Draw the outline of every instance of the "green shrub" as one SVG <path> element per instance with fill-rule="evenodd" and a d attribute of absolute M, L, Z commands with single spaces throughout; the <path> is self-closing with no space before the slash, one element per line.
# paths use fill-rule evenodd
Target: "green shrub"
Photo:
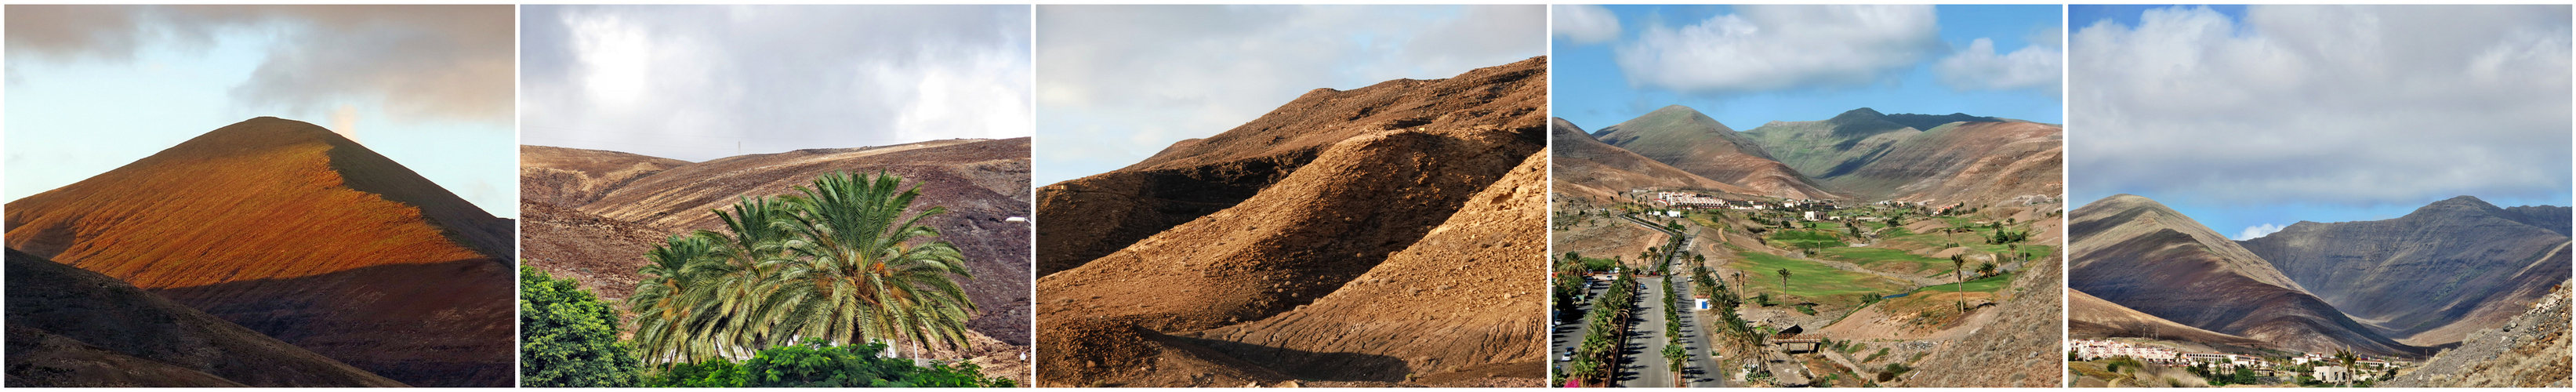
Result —
<path fill-rule="evenodd" d="M 520 351 L 521 385 L 527 387 L 630 387 L 638 382 L 642 368 L 628 345 L 618 340 L 619 318 L 612 307 L 600 302 L 593 294 L 580 288 L 574 280 L 553 278 L 545 272 L 523 265 L 521 276 L 520 315 L 522 347 Z"/>

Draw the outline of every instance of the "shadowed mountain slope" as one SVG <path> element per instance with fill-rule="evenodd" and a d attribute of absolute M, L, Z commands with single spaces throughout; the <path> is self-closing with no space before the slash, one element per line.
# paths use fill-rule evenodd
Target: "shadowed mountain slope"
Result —
<path fill-rule="evenodd" d="M 1552 118 L 1550 123 L 1555 159 L 1551 168 L 1557 186 L 1553 192 L 1606 201 L 1627 190 L 1648 188 L 1702 189 L 1741 194 L 1758 194 L 1762 192 L 1709 179 L 1601 142 L 1575 125 L 1561 118 Z"/>
<path fill-rule="evenodd" d="M 2568 237 L 2553 229 L 2523 222 L 2547 220 L 2500 208 L 2467 195 L 2430 204 L 2402 217 L 2386 220 L 2331 223 L 2299 222 L 2270 235 L 2238 242 L 2323 300 L 2358 319 L 2366 320 L 2381 333 L 2423 347 L 2457 342 L 2469 332 L 2488 328 L 2520 313 L 2552 287 L 2569 278 Z M 2556 218 L 2566 218 L 2565 207 L 2557 207 Z M 2544 212 L 2550 208 L 2526 207 L 2525 211 Z"/>
<path fill-rule="evenodd" d="M 7 251 L 8 387 L 122 386 L 127 387 L 222 386 L 299 386 L 382 387 L 403 385 L 182 305 L 106 276 L 57 263 L 11 249 Z"/>
<path fill-rule="evenodd" d="M 509 386 L 513 381 L 513 284 L 508 259 L 516 240 L 511 221 L 494 217 L 408 169 L 326 129 L 302 122 L 262 117 L 223 127 L 112 171 L 7 204 L 8 243 L 11 248 L 111 277 L 250 329 L 393 380 L 420 386 Z"/>
<path fill-rule="evenodd" d="M 2344 347 L 2374 355 L 2417 357 L 2430 353 L 2424 348 L 2402 344 L 2378 334 L 2313 295 L 2259 257 L 2183 215 L 2147 198 L 2131 195 L 2115 195 L 2077 209 L 2069 215 L 2070 255 L 2075 262 L 2070 268 L 2068 287 L 2161 319 L 2208 331 L 2269 342 L 2278 347 L 2308 352 L 2328 352 Z"/>

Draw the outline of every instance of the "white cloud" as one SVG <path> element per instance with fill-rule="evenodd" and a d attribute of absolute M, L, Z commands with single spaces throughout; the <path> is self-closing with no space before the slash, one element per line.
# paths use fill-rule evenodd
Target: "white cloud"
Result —
<path fill-rule="evenodd" d="M 131 62 L 147 42 L 201 48 L 212 46 L 218 34 L 245 31 L 273 32 L 277 41 L 258 67 L 230 93 L 248 107 L 306 113 L 323 112 L 350 101 L 380 102 L 387 116 L 402 120 L 511 122 L 514 87 L 512 6 L 396 5 L 10 6 L 7 12 L 9 56 L 14 60 Z"/>
<path fill-rule="evenodd" d="M 1028 6 L 529 6 L 524 11 L 524 139 L 529 144 L 613 150 L 696 161 L 748 153 L 769 153 L 796 149 L 874 146 L 953 138 L 1009 138 L 1031 136 L 1032 86 Z"/>
<path fill-rule="evenodd" d="M 1620 22 L 1612 12 L 1602 6 L 1594 5 L 1554 5 L 1552 29 L 1556 35 L 1565 37 L 1577 44 L 1586 44 L 1604 42 L 1617 39 L 1621 30 Z"/>
<path fill-rule="evenodd" d="M 2284 227 L 2274 224 L 2267 223 L 2259 225 L 2247 227 L 2231 239 L 2241 241 L 2248 240 L 2261 237 L 2281 231 Z"/>
<path fill-rule="evenodd" d="M 1703 22 L 1675 29 L 1658 25 L 1645 27 L 1632 42 L 1614 49 L 1617 62 L 1632 84 L 1696 93 L 1740 93 L 1823 86 L 1854 86 L 1876 82 L 1913 67 L 1947 48 L 1939 40 L 1934 7 L 1925 5 L 1830 6 L 1750 5 L 1736 7 L 1737 14 L 1718 15 Z"/>
<path fill-rule="evenodd" d="M 1035 178 L 1040 185 L 1103 172 L 1137 162 L 1179 140 L 1209 136 L 1243 124 L 1315 88 L 1351 89 L 1397 78 L 1444 79 L 1476 68 L 1496 66 L 1546 54 L 1546 9 L 1542 6 L 1129 6 L 1047 5 L 1038 8 L 1039 103 L 1042 126 Z"/>
<path fill-rule="evenodd" d="M 2070 167 L 2078 194 L 2192 195 L 2221 203 L 2241 205 L 2298 202 L 2348 206 L 2406 204 L 2464 194 L 2496 198 L 2565 196 L 2570 186 L 2570 32 L 2568 6 L 2250 6 L 2242 23 L 2202 7 L 2148 10 L 2134 27 L 2098 21 L 2073 35 L 2068 60 L 2075 89 L 2069 103 Z"/>
<path fill-rule="evenodd" d="M 1933 67 L 1943 84 L 1959 90 L 2004 90 L 2023 89 L 2040 90 L 2051 95 L 2060 93 L 2063 73 L 2063 52 L 2056 47 L 2056 41 L 2047 41 L 2046 45 L 2035 44 L 2022 47 L 2007 54 L 1997 55 L 1992 39 L 1978 38 L 1967 48 L 1937 62 Z"/>

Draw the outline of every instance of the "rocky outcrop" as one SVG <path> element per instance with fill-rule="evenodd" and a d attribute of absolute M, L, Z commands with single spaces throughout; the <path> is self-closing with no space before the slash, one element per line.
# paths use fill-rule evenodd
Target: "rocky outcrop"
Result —
<path fill-rule="evenodd" d="M 2132 195 L 2115 195 L 2082 207 L 2069 214 L 2070 257 L 2074 260 L 2068 273 L 2068 287 L 2158 318 L 2204 330 L 2268 342 L 2277 347 L 2308 352 L 2330 352 L 2341 347 L 2372 355 L 2416 357 L 2430 353 L 2424 348 L 2402 344 L 2377 333 L 2314 296 L 2263 259 L 2186 216 L 2146 198 Z"/>
<path fill-rule="evenodd" d="M 6 205 L 9 248 L 108 276 L 265 335 L 402 383 L 418 386 L 510 386 L 514 381 L 513 223 L 496 218 L 397 163 L 321 127 L 295 121 L 262 117 L 223 127 L 117 169 L 66 186 L 10 202 Z"/>
<path fill-rule="evenodd" d="M 2570 278 L 2568 237 L 2548 228 L 2523 223 L 2537 220 L 2466 195 L 2430 204 L 2402 217 L 2387 220 L 2329 223 L 2299 222 L 2270 235 L 2238 242 L 2312 293 L 2347 314 L 2369 322 L 2378 332 L 2422 347 L 2456 343 L 2470 331 L 2486 329 L 2518 313 L 2557 284 Z"/>
<path fill-rule="evenodd" d="M 2569 290 L 2565 282 L 2561 282 L 2549 294 L 2537 299 L 2524 311 L 2496 326 L 2470 334 L 2458 347 L 2446 350 L 2425 361 L 2414 369 L 2377 386 L 2392 387 L 2436 388 L 2479 387 L 2565 388 L 2570 385 Z"/>

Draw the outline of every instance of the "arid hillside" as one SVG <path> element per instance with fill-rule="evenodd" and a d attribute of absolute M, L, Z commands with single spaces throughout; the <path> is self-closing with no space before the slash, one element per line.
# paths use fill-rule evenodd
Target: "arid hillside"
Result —
<path fill-rule="evenodd" d="M 2489 204 L 2474 197 L 2462 196 L 2424 206 L 2405 216 L 2387 220 L 2328 223 L 2299 222 L 2270 235 L 2238 242 L 2313 293 L 2346 314 L 2369 321 L 2380 333 L 2417 346 L 2437 346 L 2461 341 L 2469 332 L 2491 328 L 2520 313 L 2570 276 L 2568 237 L 2556 231 L 2522 222 L 2541 220 Z"/>
<path fill-rule="evenodd" d="M 1834 199 L 1842 197 L 1822 189 L 1810 176 L 1773 158 L 1758 141 L 1747 135 L 1741 134 L 1698 111 L 1679 105 L 1672 105 L 1599 130 L 1594 136 L 1600 141 L 1702 177 L 1755 190 L 1759 196 L 1799 199 Z"/>
<path fill-rule="evenodd" d="M 2379 334 L 2313 295 L 2259 257 L 2188 217 L 2144 197 L 2118 194 L 2079 208 L 2069 215 L 2070 256 L 2074 261 L 2068 275 L 2068 287 L 2164 320 L 2213 332 L 2268 342 L 2277 347 L 2307 352 L 2331 352 L 2342 347 L 2373 355 L 2416 357 L 2430 354 L 2430 349 L 2402 344 Z"/>
<path fill-rule="evenodd" d="M 608 192 L 643 177 L 690 163 L 686 161 L 620 152 L 523 145 L 521 149 L 521 200 L 563 206 L 581 206 L 596 200 Z"/>
<path fill-rule="evenodd" d="M 1762 192 L 1705 178 L 1600 141 L 1576 125 L 1561 118 L 1551 118 L 1550 126 L 1555 157 L 1551 168 L 1556 186 L 1554 192 L 1597 201 L 1608 201 L 1629 190 L 1653 188 L 1678 189 L 1701 189 L 1726 193 L 1753 194 Z"/>
<path fill-rule="evenodd" d="M 2561 282 L 2548 294 L 2533 301 L 2528 308 L 2495 327 L 2470 334 L 2458 347 L 2446 350 L 2423 362 L 2421 366 L 2379 385 L 2387 387 L 2430 387 L 2441 388 L 2480 387 L 2565 388 L 2570 386 L 2569 293 L 2567 282 Z"/>
<path fill-rule="evenodd" d="M 1040 189 L 1041 253 L 1060 248 L 1038 282 L 1041 342 L 1099 339 L 1155 342 L 1151 344 L 1041 346 L 1040 386 L 1231 386 L 1279 380 L 1268 375 L 1347 383 L 1491 383 L 1487 373 L 1525 379 L 1538 374 L 1536 364 L 1537 275 L 1516 283 L 1507 278 L 1539 266 L 1543 245 L 1534 235 L 1545 222 L 1533 203 L 1545 142 L 1545 58 L 1541 57 L 1437 80 L 1394 80 L 1350 91 L 1315 90 L 1248 124 L 1206 139 L 1182 142 L 1137 165 Z M 1510 331 L 1512 311 L 1478 316 L 1376 303 L 1436 294 L 1471 296 L 1482 309 L 1508 309 L 1526 301 L 1525 330 Z M 1452 317 L 1485 321 L 1431 322 Z M 1403 327 L 1416 322 L 1444 328 Z"/>
<path fill-rule="evenodd" d="M 684 164 L 621 180 L 602 169 L 651 167 L 676 161 L 615 152 L 531 146 L 523 151 L 545 156 L 523 158 L 523 189 L 595 189 L 600 193 L 593 202 L 570 206 L 527 201 L 537 196 L 523 194 L 529 263 L 559 275 L 580 278 L 584 286 L 608 298 L 624 298 L 640 275 L 644 252 L 671 235 L 723 228 L 712 211 L 726 207 L 743 197 L 791 194 L 794 186 L 809 184 L 815 177 L 839 171 L 898 174 L 922 187 L 916 206 L 945 206 L 949 213 L 924 220 L 963 253 L 976 277 L 962 283 L 981 313 L 968 326 L 1011 345 L 1028 345 L 1028 224 L 1005 220 L 1028 215 L 1029 138 L 994 140 L 944 140 L 880 147 L 800 150 L 782 153 L 745 155 Z M 622 184 L 593 187 L 594 183 Z M 566 167 L 537 166 L 558 163 Z M 561 181 L 568 178 L 597 180 Z"/>
<path fill-rule="evenodd" d="M 509 386 L 514 381 L 514 295 L 509 256 L 516 241 L 511 221 L 490 215 L 408 169 L 322 127 L 295 121 L 262 117 L 223 127 L 112 171 L 7 204 L 8 247 L 113 278 L 266 335 L 390 379 L 417 386 Z"/>
<path fill-rule="evenodd" d="M 2067 337 L 2081 339 L 2099 339 L 2113 337 L 2144 337 L 2219 345 L 2232 345 L 2252 347 L 2266 346 L 2265 342 L 2214 332 L 2176 323 L 2104 300 L 2078 290 L 2067 290 Z"/>
<path fill-rule="evenodd" d="M 112 278 L 10 249 L 7 253 L 7 387 L 168 387 L 191 386 L 337 387 L 387 387 L 403 385 L 177 303 Z"/>

